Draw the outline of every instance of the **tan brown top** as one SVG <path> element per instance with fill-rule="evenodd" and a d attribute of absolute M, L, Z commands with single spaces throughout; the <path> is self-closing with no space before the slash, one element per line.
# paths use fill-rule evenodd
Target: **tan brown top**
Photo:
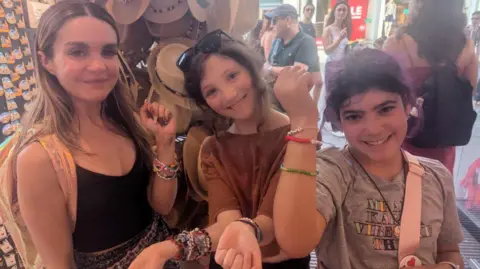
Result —
<path fill-rule="evenodd" d="M 248 135 L 240 135 L 225 133 L 209 139 L 203 147 L 201 154 L 202 169 L 208 186 L 209 220 L 211 224 L 216 222 L 216 218 L 221 212 L 229 210 L 240 210 L 242 215 L 252 219 L 259 215 L 264 215 L 272 218 L 273 212 L 273 202 L 279 178 L 279 169 L 284 157 L 286 144 L 285 137 L 290 128 L 289 125 L 266 132 Z M 262 248 L 262 257 L 270 257 L 277 255 L 280 250 L 277 243 L 273 243 Z"/>

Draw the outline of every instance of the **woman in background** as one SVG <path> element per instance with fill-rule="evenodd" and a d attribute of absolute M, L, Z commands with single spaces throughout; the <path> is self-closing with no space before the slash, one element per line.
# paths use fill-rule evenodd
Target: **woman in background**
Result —
<path fill-rule="evenodd" d="M 330 92 L 329 80 L 333 78 L 338 70 L 339 61 L 345 56 L 346 50 L 352 30 L 352 26 L 350 8 L 347 2 L 343 1 L 337 1 L 333 9 L 328 18 L 323 34 L 323 40 L 325 53 L 328 55 L 325 70 L 325 86 L 327 99 Z M 327 122 L 331 123 L 332 128 L 331 129 L 332 133 L 337 136 L 343 136 L 338 123 L 335 119 L 335 115 L 327 105 L 325 109 L 320 128 L 322 130 L 326 121 Z"/>
<path fill-rule="evenodd" d="M 475 53 L 473 41 L 467 39 L 464 34 L 465 18 L 461 1 L 439 0 L 412 0 L 410 4 L 408 22 L 407 27 L 397 29 L 397 34 L 389 37 L 383 47 L 384 51 L 392 55 L 400 64 L 402 68 L 406 73 L 406 78 L 411 83 L 413 97 L 417 98 L 422 85 L 432 72 L 431 66 L 436 65 L 444 61 L 450 61 L 456 63 L 459 74 L 469 80 L 474 88 L 477 84 L 478 68 L 478 59 Z M 416 155 L 439 160 L 453 173 L 455 158 L 455 147 L 435 148 L 419 148 L 412 145 L 406 140 L 403 145 L 404 149 Z"/>
<path fill-rule="evenodd" d="M 276 35 L 271 19 L 264 15 L 263 20 L 263 25 L 261 35 L 261 46 L 263 49 L 263 54 L 266 62 L 270 62 L 270 54 L 273 44 L 274 39 L 275 41 Z M 266 14 L 267 12 L 268 11 L 263 12 Z"/>

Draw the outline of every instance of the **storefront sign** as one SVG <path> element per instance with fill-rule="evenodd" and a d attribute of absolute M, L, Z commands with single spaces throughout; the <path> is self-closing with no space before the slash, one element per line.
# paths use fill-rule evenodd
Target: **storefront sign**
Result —
<path fill-rule="evenodd" d="M 352 41 L 360 39 L 364 39 L 366 35 L 366 22 L 368 10 L 369 0 L 349 0 L 348 3 L 350 6 L 350 11 L 352 19 L 352 35 L 350 39 Z M 333 0 L 332 3 L 332 10 L 336 2 L 336 0 Z"/>

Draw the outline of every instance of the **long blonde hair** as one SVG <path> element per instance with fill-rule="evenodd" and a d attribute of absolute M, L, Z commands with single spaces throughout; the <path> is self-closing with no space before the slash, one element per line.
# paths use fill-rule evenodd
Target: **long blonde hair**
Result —
<path fill-rule="evenodd" d="M 88 1 L 66 0 L 57 3 L 50 7 L 42 16 L 39 22 L 35 43 L 35 72 L 39 90 L 33 102 L 31 111 L 27 112 L 22 121 L 22 129 L 16 155 L 23 148 L 30 143 L 45 135 L 55 135 L 67 148 L 83 151 L 78 142 L 78 135 L 73 125 L 76 115 L 72 98 L 60 84 L 56 77 L 47 71 L 40 61 L 37 53 L 42 52 L 47 59 L 52 59 L 55 53 L 53 48 L 58 32 L 66 22 L 74 18 L 87 16 L 96 18 L 107 23 L 115 30 L 117 37 L 117 43 L 119 42 L 118 33 L 113 18 L 101 7 Z M 102 103 L 102 117 L 114 123 L 115 127 L 132 139 L 141 153 L 142 161 L 149 163 L 152 159 L 152 155 L 145 131 L 141 127 L 135 117 L 135 107 L 127 86 L 119 79 L 115 86 Z M 32 130 L 36 130 L 34 135 L 27 135 Z"/>

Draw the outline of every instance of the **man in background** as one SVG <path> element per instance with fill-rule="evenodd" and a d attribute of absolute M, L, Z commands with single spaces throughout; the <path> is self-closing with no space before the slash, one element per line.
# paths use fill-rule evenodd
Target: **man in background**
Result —
<path fill-rule="evenodd" d="M 300 26 L 298 20 L 299 16 L 296 9 L 292 5 L 286 4 L 282 4 L 270 12 L 265 15 L 271 18 L 278 38 L 280 39 L 278 46 L 272 48 L 269 59 L 272 61 L 265 64 L 264 68 L 268 77 L 276 78 L 284 67 L 291 66 L 299 66 L 304 69 L 313 74 L 314 78 L 313 96 L 317 104 L 320 97 L 320 91 L 323 83 L 320 71 L 320 64 L 315 40 L 310 36 L 300 30 Z M 279 110 L 283 110 L 277 101 L 277 106 L 279 106 Z"/>
<path fill-rule="evenodd" d="M 301 30 L 305 33 L 311 36 L 315 41 L 316 37 L 316 34 L 315 27 L 312 21 L 315 12 L 315 8 L 313 4 L 312 3 L 308 3 L 304 6 L 303 11 L 304 18 L 303 16 L 303 21 L 299 22 Z"/>
<path fill-rule="evenodd" d="M 477 11 L 472 14 L 472 24 L 470 25 L 466 28 L 466 32 L 467 38 L 471 39 L 474 43 L 475 47 L 475 51 L 477 55 L 477 59 L 480 52 L 480 11 Z M 480 81 L 478 84 L 477 82 L 477 87 L 474 94 L 474 105 L 477 105 L 476 106 L 480 105 Z M 479 77 L 480 75 L 480 68 L 479 70 Z"/>
<path fill-rule="evenodd" d="M 472 24 L 467 27 L 466 32 L 467 38 L 474 40 L 476 52 L 478 56 L 479 51 L 480 52 L 479 48 L 480 40 L 480 11 L 477 11 L 472 14 Z"/>

